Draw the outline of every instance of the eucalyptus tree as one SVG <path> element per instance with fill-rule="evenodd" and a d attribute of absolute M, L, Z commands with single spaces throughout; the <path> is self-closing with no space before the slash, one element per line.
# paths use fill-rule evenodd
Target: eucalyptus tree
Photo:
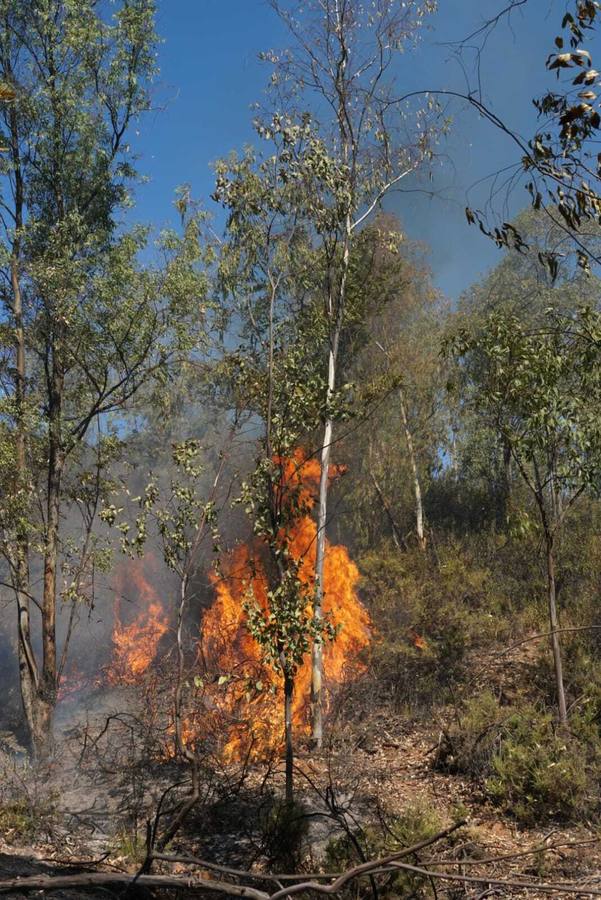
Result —
<path fill-rule="evenodd" d="M 412 109 L 401 98 L 394 67 L 402 52 L 414 43 L 427 15 L 435 9 L 434 0 L 399 3 L 395 0 L 309 0 L 300 6 L 286 0 L 272 0 L 271 4 L 285 26 L 291 42 L 285 51 L 264 54 L 274 67 L 272 83 L 277 108 L 298 117 L 312 110 L 324 159 L 313 180 L 313 209 L 309 209 L 311 231 L 318 237 L 322 255 L 321 299 L 326 327 L 324 350 L 327 375 L 322 438 L 320 442 L 321 478 L 317 518 L 318 528 L 315 580 L 314 616 L 317 627 L 322 615 L 324 566 L 328 512 L 328 472 L 333 445 L 340 342 L 349 316 L 348 287 L 353 246 L 361 231 L 387 195 L 431 157 L 435 123 L 440 126 L 438 109 L 428 100 L 425 108 Z M 313 644 L 312 708 L 314 743 L 320 747 L 323 739 L 322 704 L 323 643 L 318 639 Z"/>
<path fill-rule="evenodd" d="M 479 114 L 513 142 L 518 154 L 509 183 L 512 191 L 518 179 L 528 193 L 532 209 L 543 213 L 563 234 L 562 246 L 548 247 L 540 256 L 553 277 L 566 254 L 574 256 L 585 271 L 601 263 L 598 232 L 601 221 L 601 167 L 598 152 L 598 142 L 601 124 L 598 99 L 601 77 L 594 65 L 594 39 L 599 26 L 600 7 L 597 0 L 570 0 L 563 9 L 554 40 L 545 56 L 544 66 L 555 82 L 542 95 L 532 98 L 540 122 L 528 140 L 483 101 L 480 82 L 465 94 L 444 90 L 436 93 L 466 100 Z M 524 250 L 531 245 L 519 226 L 504 219 L 502 212 L 493 202 L 484 210 L 467 208 L 466 214 L 469 224 L 475 224 L 500 247 Z M 473 38 L 479 38 L 478 60 L 492 30 L 521 3 L 510 2 L 458 47 L 474 51 Z"/>
<path fill-rule="evenodd" d="M 2 0 L 0 7 L 0 78 L 13 95 L 0 111 L 0 179 L 1 303 L 0 542 L 18 612 L 18 649 L 21 690 L 27 727 L 35 753 L 44 756 L 52 746 L 52 722 L 71 626 L 60 654 L 57 645 L 57 618 L 62 602 L 75 605 L 88 596 L 93 569 L 106 557 L 93 530 L 111 463 L 118 454 L 125 427 L 118 417 L 152 376 L 162 376 L 177 346 L 189 345 L 195 332 L 186 316 L 204 287 L 196 266 L 198 254 L 197 223 L 187 220 L 183 236 L 165 233 L 160 242 L 161 263 L 155 270 L 141 267 L 138 256 L 149 240 L 146 230 L 123 228 L 122 213 L 131 203 L 129 187 L 135 175 L 128 138 L 132 125 L 150 105 L 149 88 L 155 69 L 154 3 L 150 0 L 125 0 L 112 4 L 82 0 Z M 71 535 L 63 533 L 65 516 L 82 516 L 83 540 L 71 518 Z"/>
<path fill-rule="evenodd" d="M 491 271 L 462 294 L 453 317 L 453 329 L 464 327 L 472 333 L 484 328 L 491 315 L 515 316 L 526 330 L 547 327 L 550 309 L 570 320 L 570 316 L 583 304 L 599 310 L 601 299 L 601 283 L 598 277 L 585 273 L 574 262 L 573 256 L 566 253 L 566 233 L 542 211 L 525 209 L 512 222 L 528 246 L 522 250 L 509 249 Z M 502 436 L 480 416 L 463 415 L 460 419 L 458 439 L 463 459 L 463 475 L 472 482 L 484 479 L 487 492 L 495 497 L 499 523 L 504 528 L 511 517 L 511 499 L 517 473 L 509 447 L 503 443 Z M 546 262 L 548 254 L 562 254 L 555 271 L 551 273 Z"/>
<path fill-rule="evenodd" d="M 444 417 L 443 401 L 444 367 L 440 354 L 443 332 L 448 320 L 448 312 L 442 297 L 432 286 L 431 276 L 419 247 L 407 242 L 395 217 L 381 216 L 361 232 L 362 242 L 372 249 L 373 259 L 364 260 L 352 277 L 360 280 L 364 294 L 365 320 L 363 325 L 364 343 L 355 355 L 352 373 L 368 424 L 358 442 L 364 451 L 358 465 L 365 480 L 374 490 L 360 491 L 356 501 L 357 509 L 381 533 L 382 518 L 377 516 L 375 500 L 384 508 L 389 527 L 383 531 L 390 533 L 397 549 L 406 548 L 408 538 L 415 540 L 420 550 L 426 551 L 427 543 L 424 493 L 432 473 L 436 468 L 444 439 Z M 372 418 L 370 407 L 375 404 L 377 411 Z M 358 439 L 351 437 L 351 446 Z"/>
<path fill-rule="evenodd" d="M 527 323 L 511 313 L 496 312 L 472 331 L 464 329 L 450 342 L 455 354 L 464 364 L 463 375 L 467 384 L 464 402 L 486 420 L 499 434 L 534 501 L 544 545 L 547 580 L 547 599 L 559 721 L 563 727 L 567 724 L 567 706 L 564 686 L 556 585 L 556 547 L 560 529 L 569 511 L 586 490 L 599 491 L 601 463 L 601 315 L 589 307 L 583 307 L 567 315 L 549 311 L 544 321 Z"/>
<path fill-rule="evenodd" d="M 265 571 L 266 598 L 255 596 L 252 579 L 247 583 L 246 625 L 262 651 L 264 660 L 282 678 L 286 761 L 286 802 L 293 803 L 293 734 L 292 705 L 296 676 L 313 639 L 334 634 L 326 621 L 315 622 L 311 613 L 312 587 L 300 576 L 304 557 L 312 548 L 293 546 L 298 521 L 308 514 L 311 504 L 304 471 L 306 459 L 301 449 L 318 429 L 323 409 L 324 386 L 319 349 L 323 340 L 324 323 L 314 298 L 315 272 L 321 266 L 319 249 L 313 243 L 308 226 L 314 209 L 311 189 L 326 158 L 308 116 L 300 124 L 275 116 L 266 134 L 260 126 L 259 133 L 270 141 L 274 154 L 262 157 L 249 150 L 241 157 L 218 162 L 215 198 L 226 208 L 228 219 L 219 259 L 218 282 L 229 309 L 238 345 L 226 358 L 233 404 L 239 415 L 246 413 L 257 430 L 257 452 L 254 469 L 244 481 L 238 500 L 251 518 L 254 535 L 252 563 Z"/>

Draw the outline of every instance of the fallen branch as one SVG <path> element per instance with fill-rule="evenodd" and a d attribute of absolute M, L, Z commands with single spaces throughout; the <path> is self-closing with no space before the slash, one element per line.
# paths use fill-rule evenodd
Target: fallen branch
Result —
<path fill-rule="evenodd" d="M 193 865 L 237 877 L 261 881 L 271 881 L 275 882 L 316 880 L 323 881 L 338 879 L 347 873 L 341 872 L 319 873 L 312 874 L 304 873 L 299 874 L 283 873 L 261 873 L 221 866 L 192 856 L 160 853 L 154 853 L 152 858 L 161 861 Z M 396 852 L 392 857 L 396 860 L 400 860 L 406 857 L 442 840 L 466 824 L 466 820 L 460 820 L 438 833 L 415 844 Z M 380 860 L 369 863 L 365 863 L 361 866 L 379 866 L 385 864 L 385 860 Z"/>
<path fill-rule="evenodd" d="M 209 891 L 252 900 L 283 900 L 293 894 L 312 893 L 330 895 L 337 895 L 352 881 L 359 878 L 404 871 L 427 878 L 433 883 L 437 880 L 494 887 L 536 891 L 549 894 L 572 894 L 601 897 L 601 889 L 574 882 L 552 883 L 499 878 L 488 874 L 476 875 L 442 872 L 403 862 L 402 858 L 438 841 L 452 833 L 464 823 L 458 822 L 430 838 L 385 857 L 360 864 L 336 876 L 329 885 L 315 878 L 283 887 L 271 894 L 253 887 L 197 876 L 183 876 L 142 874 L 132 875 L 121 873 L 86 873 L 75 875 L 39 875 L 0 881 L 0 894 L 16 891 L 22 893 L 73 888 L 118 887 L 138 886 L 159 889 L 183 889 L 200 893 Z M 289 880 L 308 876 L 261 874 L 221 867 L 221 869 L 242 878 L 261 878 L 266 881 Z M 192 864 L 214 868 L 218 867 L 193 858 L 186 858 Z M 177 861 L 177 857 L 157 853 L 167 861 Z M 448 864 L 457 862 L 449 859 Z M 329 878 L 335 877 L 331 872 Z"/>
<path fill-rule="evenodd" d="M 185 877 L 168 875 L 152 875 L 144 874 L 137 876 L 130 874 L 109 872 L 111 873 L 86 873 L 74 875 L 39 875 L 0 881 L 0 895 L 16 891 L 23 893 L 38 891 L 53 891 L 72 888 L 128 887 L 135 883 L 136 886 L 159 889 L 185 889 L 198 892 L 213 891 L 241 898 L 250 898 L 250 900 L 269 900 L 269 894 L 251 887 L 198 877 L 189 876 Z"/>
<path fill-rule="evenodd" d="M 572 633 L 595 630 L 601 630 L 601 625 L 587 625 L 583 626 L 575 626 L 555 629 L 555 632 L 549 631 L 535 634 L 527 637 L 507 647 L 502 650 L 492 654 L 493 657 L 500 657 L 506 655 L 512 651 L 527 643 L 550 637 L 553 633 L 558 634 Z"/>

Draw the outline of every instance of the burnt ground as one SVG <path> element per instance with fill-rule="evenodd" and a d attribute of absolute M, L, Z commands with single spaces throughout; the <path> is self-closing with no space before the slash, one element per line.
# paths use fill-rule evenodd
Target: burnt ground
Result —
<path fill-rule="evenodd" d="M 47 864 L 34 857 L 22 853 L 10 852 L 0 852 L 0 880 L 6 880 L 38 875 L 56 875 L 79 874 L 83 871 L 80 867 L 61 866 L 59 867 Z M 51 895 L 55 900 L 75 900 L 82 897 L 82 890 L 78 889 L 53 891 Z M 1 895 L 8 900 L 23 900 L 27 898 L 44 896 L 44 893 L 38 892 L 31 894 L 15 891 Z M 85 896 L 91 898 L 107 898 L 107 892 L 91 889 L 86 891 Z"/>
<path fill-rule="evenodd" d="M 576 882 L 580 887 L 571 896 L 585 896 L 587 887 L 601 888 L 601 837 L 598 827 L 554 825 L 521 829 L 513 819 L 488 802 L 476 782 L 432 768 L 442 731 L 454 713 L 441 709 L 421 723 L 410 722 L 405 716 L 374 704 L 372 712 L 334 725 L 332 745 L 319 757 L 300 748 L 296 780 L 298 793 L 310 813 L 311 858 L 305 862 L 312 870 L 324 864 L 323 847 L 344 832 L 343 822 L 392 821 L 417 804 L 432 811 L 443 828 L 460 818 L 467 821 L 453 842 L 421 854 L 419 862 L 435 864 L 437 859 L 452 860 L 457 871 L 506 879 L 537 879 Z M 112 708 L 107 697 L 97 701 L 97 723 L 92 722 L 89 709 L 84 716 L 85 727 L 64 726 L 59 758 L 41 779 L 40 802 L 50 789 L 52 813 L 42 814 L 29 836 L 0 829 L 0 878 L 83 871 L 80 861 L 104 859 L 95 869 L 136 872 L 140 862 L 123 836 L 142 829 L 166 785 L 180 778 L 183 772 L 165 760 L 149 764 L 147 758 L 131 756 L 136 739 L 128 715 L 118 711 L 119 694 L 114 694 Z M 230 773 L 229 792 L 207 793 L 204 804 L 173 843 L 171 852 L 191 854 L 220 864 L 258 870 L 273 867 L 257 839 L 255 814 L 265 798 L 282 792 L 281 760 L 268 774 L 263 766 Z M 525 681 L 533 651 L 528 643 L 507 654 L 482 657 L 477 662 L 474 692 L 493 686 L 509 696 Z M 107 897 L 107 891 L 54 891 L 54 898 Z M 453 893 L 440 886 L 439 897 L 482 897 L 482 885 Z M 536 891 L 497 890 L 485 896 L 546 896 Z M 166 866 L 163 871 L 184 875 L 194 870 L 182 864 Z M 93 744 L 108 716 L 116 716 L 100 742 Z M 222 772 L 219 789 L 225 784 Z"/>

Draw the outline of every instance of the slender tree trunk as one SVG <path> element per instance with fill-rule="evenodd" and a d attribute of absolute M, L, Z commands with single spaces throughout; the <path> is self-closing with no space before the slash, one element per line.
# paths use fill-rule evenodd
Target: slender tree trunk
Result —
<path fill-rule="evenodd" d="M 294 681 L 290 674 L 286 672 L 284 674 L 284 708 L 285 730 L 285 797 L 287 806 L 292 807 L 294 798 L 293 768 L 294 762 L 293 733 L 292 705 L 294 686 Z"/>
<path fill-rule="evenodd" d="M 319 629 L 323 618 L 323 581 L 325 557 L 328 489 L 328 475 L 333 426 L 332 418 L 328 416 L 325 422 L 321 455 L 321 467 L 317 524 L 316 562 L 315 573 L 315 593 L 313 611 L 314 622 Z M 320 634 L 314 638 L 312 649 L 311 711 L 312 719 L 312 738 L 316 748 L 321 748 L 323 740 L 322 679 L 323 665 L 323 642 Z M 330 351 L 329 372 L 333 376 L 329 377 L 328 394 L 335 370 L 332 353 Z"/>
<path fill-rule="evenodd" d="M 425 532 L 425 520 L 421 487 L 413 439 L 409 425 L 404 395 L 402 388 L 398 390 L 401 415 L 412 475 L 416 522 L 416 530 L 418 545 L 421 551 L 425 552 L 427 544 Z"/>
<path fill-rule="evenodd" d="M 334 333 L 331 337 L 328 359 L 328 375 L 325 418 L 320 461 L 321 466 L 317 522 L 315 581 L 313 616 L 318 632 L 322 624 L 324 587 L 323 582 L 326 547 L 326 537 L 329 479 L 329 471 L 334 425 L 331 409 L 331 399 L 335 390 L 337 358 L 342 319 L 340 313 L 337 317 Z M 315 746 L 321 748 L 323 741 L 323 640 L 320 633 L 313 641 L 312 653 L 311 707 L 312 727 L 312 739 Z M 345 263 L 348 267 L 348 256 Z"/>
<path fill-rule="evenodd" d="M 504 443 L 503 450 L 503 492 L 501 513 L 503 517 L 503 524 L 506 524 L 510 511 L 512 500 L 512 463 L 511 448 L 508 443 Z"/>
<path fill-rule="evenodd" d="M 56 585 L 59 549 L 60 508 L 61 486 L 64 464 L 64 456 L 61 445 L 63 376 L 59 357 L 55 357 L 50 389 L 49 432 L 49 452 L 47 490 L 46 535 L 44 558 L 42 613 L 42 675 L 39 693 L 39 712 L 34 742 L 37 755 L 43 758 L 53 751 L 53 719 L 57 695 L 56 597 L 57 589 Z M 55 346 L 55 355 L 59 349 Z"/>
<path fill-rule="evenodd" d="M 17 110 L 12 103 L 9 116 L 11 151 L 14 175 L 14 236 L 10 267 L 15 336 L 15 397 L 16 419 L 15 447 L 16 467 L 16 490 L 26 506 L 29 492 L 29 477 L 27 468 L 26 411 L 26 356 L 23 299 L 20 277 L 20 254 L 24 209 L 24 188 L 22 175 Z M 14 560 L 14 578 L 17 612 L 19 683 L 24 713 L 30 743 L 35 749 L 35 738 L 39 716 L 39 672 L 31 640 L 29 550 L 29 537 L 26 526 L 21 523 L 16 532 Z M 6 73 L 11 76 L 10 62 L 6 58 L 4 62 Z M 23 523 L 27 517 L 24 510 L 20 516 Z"/>
<path fill-rule="evenodd" d="M 558 621 L 556 599 L 556 585 L 555 564 L 553 544 L 553 536 L 546 534 L 546 550 L 548 593 L 548 604 L 551 638 L 551 644 L 554 664 L 559 721 L 563 727 L 567 726 L 567 711 L 563 675 L 561 651 L 558 629 Z"/>
<path fill-rule="evenodd" d="M 20 688 L 25 718 L 31 744 L 35 747 L 36 724 L 38 719 L 37 709 L 38 693 L 38 669 L 31 641 L 30 608 L 29 549 L 27 529 L 21 525 L 17 530 L 15 553 L 15 581 L 18 624 L 18 655 Z M 11 275 L 16 344 L 16 367 L 15 390 L 16 412 L 16 481 L 18 494 L 25 495 L 28 491 L 28 479 L 26 453 L 25 414 L 25 396 L 26 364 L 22 298 L 18 269 L 18 249 L 16 246 L 11 263 Z"/>

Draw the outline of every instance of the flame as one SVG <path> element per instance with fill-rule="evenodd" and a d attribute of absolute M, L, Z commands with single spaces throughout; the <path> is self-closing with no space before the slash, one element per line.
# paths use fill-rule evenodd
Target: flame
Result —
<path fill-rule="evenodd" d="M 226 732 L 222 755 L 227 760 L 263 756 L 280 748 L 283 736 L 282 677 L 263 662 L 261 650 L 247 629 L 244 605 L 250 587 L 257 603 L 267 609 L 267 579 L 259 557 L 259 546 L 256 542 L 249 545 L 239 545 L 221 561 L 221 576 L 212 575 L 216 599 L 205 614 L 202 626 L 202 648 L 209 670 L 223 673 L 211 694 L 212 715 Z M 336 639 L 324 645 L 324 684 L 328 692 L 345 681 L 358 676 L 365 669 L 357 655 L 369 643 L 370 619 L 357 594 L 359 572 L 344 546 L 333 546 L 327 542 L 324 569 L 324 611 L 339 630 Z M 300 563 L 300 580 L 311 589 L 314 583 L 317 528 L 308 511 L 314 504 L 320 473 L 319 461 L 305 458 L 300 450 L 287 460 L 275 460 L 282 466 L 282 483 L 298 489 L 304 514 L 297 520 L 289 537 L 291 556 Z M 293 721 L 296 732 L 308 733 L 311 674 L 310 653 L 296 674 L 293 704 Z M 330 478 L 340 474 L 344 469 L 332 467 Z"/>
<path fill-rule="evenodd" d="M 415 648 L 420 650 L 424 650 L 428 649 L 428 643 L 424 637 L 422 636 L 412 628 L 409 628 L 407 633 Z"/>
<path fill-rule="evenodd" d="M 137 682 L 151 666 L 157 654 L 159 642 L 168 629 L 169 623 L 168 617 L 152 580 L 156 573 L 156 564 L 153 558 L 147 556 L 145 560 L 135 559 L 119 570 L 115 606 L 115 621 L 113 631 L 113 653 L 112 660 L 107 672 L 107 680 L 113 684 L 132 684 Z M 129 624 L 124 624 L 121 615 L 121 597 L 126 593 L 133 594 L 135 606 L 139 608 L 139 612 Z"/>

